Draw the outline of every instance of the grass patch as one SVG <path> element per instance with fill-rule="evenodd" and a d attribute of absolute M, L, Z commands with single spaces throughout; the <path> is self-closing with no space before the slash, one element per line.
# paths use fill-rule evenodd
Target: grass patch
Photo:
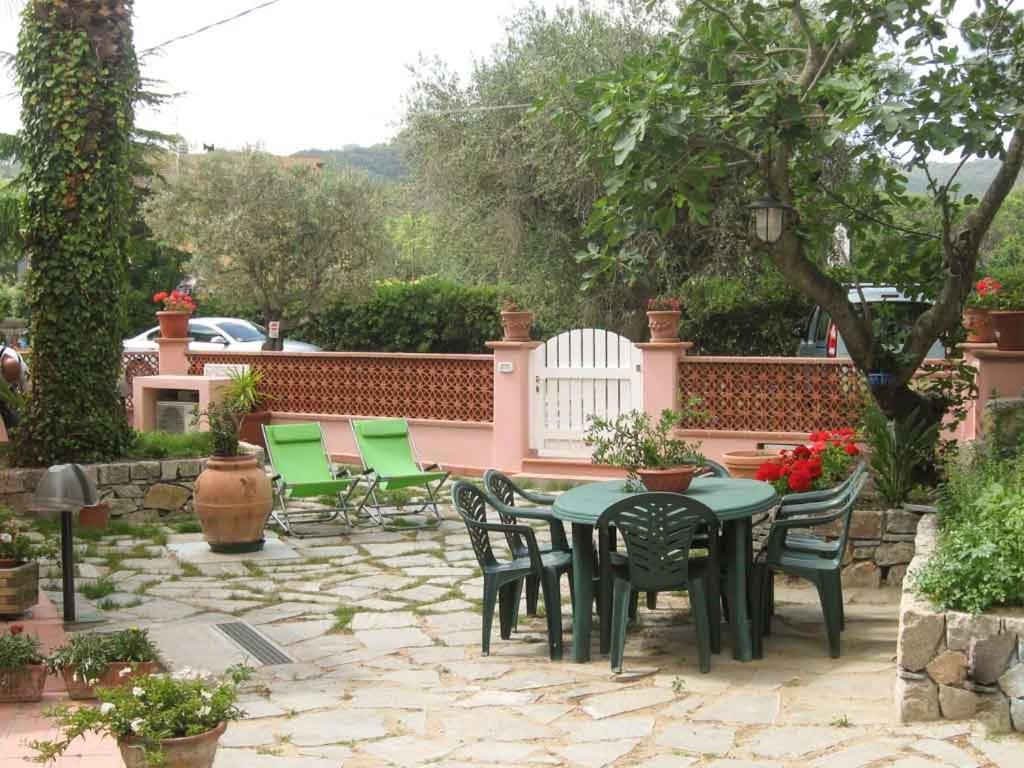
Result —
<path fill-rule="evenodd" d="M 146 595 L 151 587 L 156 586 L 162 582 L 159 580 L 150 580 L 152 581 L 147 581 L 138 586 L 134 592 L 134 594 L 139 595 Z"/>
<path fill-rule="evenodd" d="M 242 564 L 245 568 L 248 574 L 252 576 L 261 577 L 266 575 L 264 570 L 251 560 L 243 560 Z"/>
<path fill-rule="evenodd" d="M 350 606 L 344 605 L 339 605 L 332 613 L 335 620 L 331 630 L 332 633 L 347 633 L 351 632 L 350 627 L 352 621 L 356 613 L 356 609 Z"/>
<path fill-rule="evenodd" d="M 213 454 L 213 435 L 209 432 L 178 433 L 150 432 L 140 433 L 136 431 L 133 441 L 126 454 L 126 459 L 153 460 L 172 458 L 203 458 Z"/>
<path fill-rule="evenodd" d="M 186 562 L 182 562 L 180 563 L 182 575 L 188 577 L 197 577 L 202 575 L 202 574 L 199 568 L 193 564 Z"/>
<path fill-rule="evenodd" d="M 104 557 L 104 563 L 111 573 L 120 570 L 123 564 L 124 554 L 119 551 L 109 551 Z"/>
<path fill-rule="evenodd" d="M 158 558 L 159 554 L 152 553 L 147 545 L 139 544 L 127 551 L 126 557 L 134 559 L 151 559 Z"/>
<path fill-rule="evenodd" d="M 142 604 L 142 600 L 138 598 L 122 603 L 112 600 L 108 598 L 103 600 L 96 605 L 100 610 L 108 611 L 131 608 Z"/>
<path fill-rule="evenodd" d="M 202 530 L 199 520 L 193 519 L 184 520 L 178 521 L 172 524 L 172 528 L 179 534 L 196 533 L 200 533 Z"/>
<path fill-rule="evenodd" d="M 852 725 L 847 715 L 845 714 L 840 716 L 833 719 L 830 723 L 831 726 L 836 727 L 840 727 L 844 728 L 849 727 Z"/>
<path fill-rule="evenodd" d="M 82 584 L 79 591 L 87 598 L 93 600 L 104 598 L 116 591 L 116 587 L 114 583 L 108 579 L 99 579 L 93 582 Z"/>

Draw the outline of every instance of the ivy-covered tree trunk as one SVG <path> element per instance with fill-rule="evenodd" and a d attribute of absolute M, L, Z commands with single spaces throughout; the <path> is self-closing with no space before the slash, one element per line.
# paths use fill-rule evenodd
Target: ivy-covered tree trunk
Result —
<path fill-rule="evenodd" d="M 15 66 L 22 99 L 22 157 L 27 195 L 24 224 L 26 253 L 32 261 L 29 283 L 32 347 L 32 394 L 26 418 L 16 437 L 19 461 L 38 464 L 109 459 L 122 453 L 129 435 L 117 387 L 120 368 L 123 301 L 126 284 L 126 242 L 130 216 L 132 180 L 130 166 L 134 120 L 133 104 L 139 78 L 131 25 L 132 0 L 29 0 L 24 8 Z"/>

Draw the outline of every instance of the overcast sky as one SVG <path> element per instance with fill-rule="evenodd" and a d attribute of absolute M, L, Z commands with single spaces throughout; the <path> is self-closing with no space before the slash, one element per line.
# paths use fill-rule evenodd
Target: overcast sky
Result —
<path fill-rule="evenodd" d="M 143 75 L 164 81 L 163 90 L 183 93 L 156 113 L 140 113 L 139 126 L 182 134 L 195 150 L 203 143 L 231 149 L 258 142 L 271 152 L 284 154 L 307 148 L 338 148 L 348 144 L 374 144 L 394 135 L 410 80 L 407 69 L 421 53 L 439 56 L 463 73 L 503 37 L 503 21 L 526 0 L 281 0 L 274 5 L 176 44 L 144 60 Z M 138 51 L 259 4 L 260 0 L 135 0 L 135 42 Z M 11 72 L 0 70 L 0 132 L 15 132 L 19 125 L 19 104 Z M 13 52 L 16 47 L 18 20 L 10 2 L 0 2 L 0 50 Z M 569 4 L 571 0 L 539 0 L 546 8 Z"/>

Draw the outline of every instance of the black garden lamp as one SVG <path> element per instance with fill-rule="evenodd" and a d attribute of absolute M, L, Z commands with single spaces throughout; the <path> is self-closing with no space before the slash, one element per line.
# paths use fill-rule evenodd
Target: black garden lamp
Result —
<path fill-rule="evenodd" d="M 766 196 L 748 205 L 747 208 L 752 212 L 751 221 L 751 228 L 756 238 L 762 243 L 773 244 L 777 242 L 782 234 L 792 207 L 777 200 L 770 196 Z"/>
<path fill-rule="evenodd" d="M 33 496 L 32 509 L 47 512 L 59 512 L 61 516 L 61 554 L 63 593 L 63 615 L 66 622 L 76 621 L 74 581 L 74 561 L 72 515 L 83 507 L 97 505 L 97 492 L 95 484 L 78 464 L 61 464 L 50 467 L 39 481 Z"/>

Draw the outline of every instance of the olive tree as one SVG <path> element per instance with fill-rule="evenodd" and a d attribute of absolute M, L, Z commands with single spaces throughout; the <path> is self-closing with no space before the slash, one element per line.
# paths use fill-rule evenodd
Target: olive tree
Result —
<path fill-rule="evenodd" d="M 800 291 L 831 313 L 858 368 L 891 373 L 890 381 L 873 393 L 890 417 L 918 409 L 938 415 L 908 384 L 936 338 L 958 326 L 985 235 L 1018 175 L 1024 158 L 1024 26 L 1021 13 L 1005 1 L 903 0 L 824 0 L 815 4 L 794 0 L 685 0 L 674 28 L 653 53 L 578 86 L 579 107 L 565 120 L 589 141 L 587 156 L 601 163 L 603 190 L 587 228 L 611 274 L 638 267 L 624 260 L 618 245 L 639 230 L 667 231 L 681 218 L 709 219 L 720 188 L 731 180 L 744 179 L 751 198 L 767 195 L 792 208 L 790 219 L 776 243 L 756 246 Z M 909 291 L 930 290 L 932 302 L 902 334 L 848 302 L 847 289 L 823 266 L 836 224 L 845 224 L 855 243 L 870 231 L 889 240 L 870 256 L 882 273 L 907 244 L 926 242 L 913 277 L 897 280 Z M 954 156 L 962 164 L 973 157 L 998 158 L 998 170 L 980 199 L 960 195 L 956 179 L 929 179 L 927 194 L 939 226 L 923 231 L 899 225 L 912 202 L 904 190 L 909 169 L 928 171 L 928 158 L 938 153 Z M 849 165 L 850 173 L 835 173 L 836 146 Z"/>
<path fill-rule="evenodd" d="M 192 254 L 189 272 L 198 279 L 202 292 L 229 302 L 258 305 L 265 321 L 283 319 L 287 326 L 302 323 L 319 310 L 328 296 L 354 282 L 364 261 L 384 248 L 383 228 L 374 202 L 376 191 L 363 174 L 293 162 L 251 148 L 242 152 L 219 152 L 188 159 L 157 186 L 146 207 L 146 220 L 156 237 Z"/>

